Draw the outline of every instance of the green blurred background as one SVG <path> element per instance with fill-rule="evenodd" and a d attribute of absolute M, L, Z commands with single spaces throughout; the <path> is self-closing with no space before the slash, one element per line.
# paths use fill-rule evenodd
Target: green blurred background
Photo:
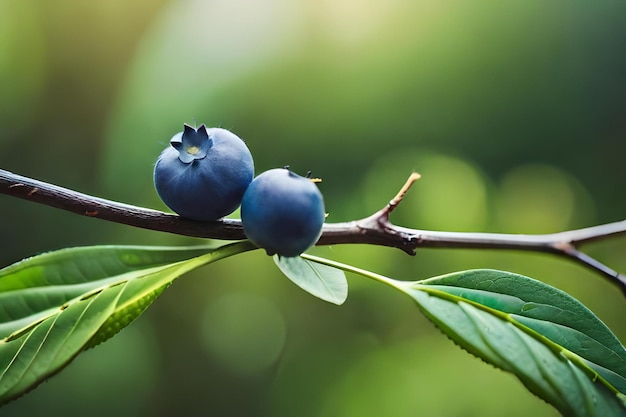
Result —
<path fill-rule="evenodd" d="M 392 217 L 395 223 L 410 227 L 441 230 L 546 233 L 620 220 L 625 217 L 626 141 L 626 2 L 444 2 L 351 0 L 71 1 L 0 0 L 0 168 L 99 196 L 166 211 L 151 185 L 155 158 L 184 123 L 227 127 L 248 142 L 258 172 L 287 164 L 301 174 L 309 170 L 321 178 L 330 222 L 346 221 L 366 216 L 384 205 L 414 169 L 424 175 Z M 349 276 L 350 296 L 341 308 L 310 297 L 279 274 L 272 261 L 259 251 L 212 264 L 177 281 L 146 313 L 114 339 L 79 356 L 66 370 L 0 411 L 1 416 L 87 415 L 102 416 L 244 415 L 249 416 L 556 416 L 556 411 L 528 393 L 514 377 L 488 366 L 456 347 L 428 323 L 408 298 L 358 276 Z M 565 290 L 584 302 L 624 340 L 624 297 L 603 278 L 569 262 L 546 255 L 498 251 L 424 249 L 412 258 L 395 249 L 361 246 L 316 247 L 312 252 L 400 279 L 416 279 L 464 269 L 484 267 L 503 269 L 532 276 Z M 200 240 L 136 229 L 78 216 L 0 195 L 1 266 L 31 255 L 68 246 L 101 244 L 194 244 Z M 618 270 L 626 271 L 625 239 L 616 239 L 588 247 L 590 252 Z"/>

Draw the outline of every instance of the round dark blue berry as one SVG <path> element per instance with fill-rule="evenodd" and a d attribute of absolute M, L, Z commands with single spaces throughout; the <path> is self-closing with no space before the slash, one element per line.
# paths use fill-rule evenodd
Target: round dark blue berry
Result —
<path fill-rule="evenodd" d="M 285 168 L 267 170 L 255 178 L 250 184 L 243 197 L 241 208 L 241 218 L 245 234 L 253 243 L 262 248 L 270 255 L 276 254 L 286 257 L 298 256 L 316 243 L 320 236 L 325 218 L 325 211 L 323 197 L 316 184 L 308 178 L 303 177 Z"/>
<path fill-rule="evenodd" d="M 159 156 L 154 169 L 154 182 L 158 195 L 169 208 L 181 216 L 194 220 L 211 221 L 220 219 L 236 210 L 240 205 L 244 193 L 254 176 L 254 165 L 250 151 L 242 140 L 230 131 L 219 128 L 207 128 L 203 125 L 196 129 L 188 125 L 184 125 L 184 130 L 173 137 L 170 141 L 170 145 Z"/>

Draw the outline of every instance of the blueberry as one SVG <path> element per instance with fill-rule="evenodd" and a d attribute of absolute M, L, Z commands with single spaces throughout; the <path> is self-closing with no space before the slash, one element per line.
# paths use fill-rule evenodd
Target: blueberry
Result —
<path fill-rule="evenodd" d="M 246 236 L 254 243 L 265 250 L 270 255 L 276 254 L 286 257 L 298 256 L 316 243 L 320 236 L 325 218 L 325 209 L 322 195 L 317 186 L 312 180 L 298 175 L 286 168 L 280 168 L 266 171 L 255 178 L 250 184 L 243 197 L 241 208 L 241 218 Z"/>
<path fill-rule="evenodd" d="M 185 124 L 183 131 L 175 135 L 170 141 L 170 145 L 159 156 L 154 169 L 154 182 L 157 193 L 166 205 L 180 216 L 199 221 L 212 221 L 217 220 L 235 211 L 240 204 L 244 193 L 254 176 L 254 163 L 249 149 L 239 137 L 227 130 L 220 128 L 207 128 L 203 124 L 197 129 Z"/>

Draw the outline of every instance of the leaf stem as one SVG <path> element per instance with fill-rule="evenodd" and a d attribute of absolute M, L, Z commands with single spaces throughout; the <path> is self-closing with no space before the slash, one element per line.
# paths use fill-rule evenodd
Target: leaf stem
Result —
<path fill-rule="evenodd" d="M 325 265 L 363 276 L 365 277 L 392 287 L 400 289 L 404 288 L 402 284 L 404 281 L 398 281 L 382 275 L 350 265 L 324 258 L 311 255 L 305 253 L 300 255 L 303 258 L 310 261 Z"/>

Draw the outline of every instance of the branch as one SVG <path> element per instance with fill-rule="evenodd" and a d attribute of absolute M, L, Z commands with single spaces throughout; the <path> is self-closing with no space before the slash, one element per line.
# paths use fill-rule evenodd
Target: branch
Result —
<path fill-rule="evenodd" d="M 549 234 L 526 235 L 522 234 L 451 232 L 420 230 L 396 226 L 390 222 L 389 215 L 401 201 L 413 183 L 419 178 L 419 174 L 413 174 L 394 198 L 384 208 L 368 217 L 350 222 L 326 223 L 317 245 L 354 244 L 371 244 L 398 248 L 414 256 L 416 248 L 452 248 L 507 249 L 551 253 L 573 260 L 605 277 L 615 284 L 626 294 L 626 276 L 615 271 L 577 249 L 583 244 L 614 236 L 626 235 L 626 220 L 592 227 Z M 99 198 L 19 175 L 0 169 L 0 193 L 47 205 L 81 215 L 146 229 L 194 237 L 230 240 L 246 239 L 240 220 L 229 219 L 213 222 L 201 222 L 189 220 L 176 215 Z"/>

